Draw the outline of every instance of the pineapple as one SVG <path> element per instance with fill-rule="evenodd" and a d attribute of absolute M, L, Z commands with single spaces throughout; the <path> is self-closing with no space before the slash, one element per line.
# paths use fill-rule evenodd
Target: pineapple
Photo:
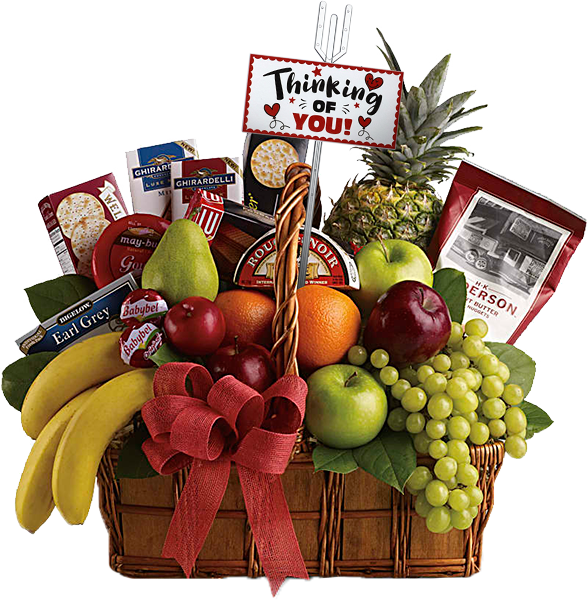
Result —
<path fill-rule="evenodd" d="M 462 107 L 475 91 L 470 91 L 459 94 L 439 104 L 448 68 L 450 55 L 446 55 L 428 74 L 419 87 L 412 87 L 408 93 L 405 87 L 402 92 L 396 150 L 373 148 L 365 149 L 361 160 L 369 166 L 370 172 L 364 179 L 347 185 L 324 225 L 324 232 L 347 248 L 356 250 L 371 241 L 379 239 L 403 239 L 414 243 L 426 250 L 438 222 L 443 204 L 431 184 L 447 179 L 456 167 L 450 163 L 469 153 L 465 148 L 446 144 L 448 140 L 482 128 L 477 126 L 448 130 L 460 119 L 487 106 L 485 105 L 466 110 Z M 378 28 L 385 50 L 380 49 L 391 69 L 399 72 L 400 68 L 391 49 Z"/>

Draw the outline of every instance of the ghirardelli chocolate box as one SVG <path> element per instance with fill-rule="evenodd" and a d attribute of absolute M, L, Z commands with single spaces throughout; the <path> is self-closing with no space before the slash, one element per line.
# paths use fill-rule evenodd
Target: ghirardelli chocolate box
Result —
<path fill-rule="evenodd" d="M 132 199 L 135 212 L 151 214 L 171 220 L 171 202 L 172 198 L 171 183 L 171 165 L 175 162 L 187 160 L 198 157 L 195 143 L 193 139 L 188 139 L 138 149 L 126 153 Z"/>
<path fill-rule="evenodd" d="M 196 190 L 200 189 L 212 194 L 239 204 L 243 204 L 243 175 L 240 158 L 219 157 L 215 158 L 181 161 L 183 162 L 172 163 L 171 174 L 172 202 L 172 220 L 183 218 Z"/>
<path fill-rule="evenodd" d="M 47 196 L 39 204 L 39 208 L 64 274 L 79 274 L 92 277 L 91 263 L 93 250 L 99 237 L 109 224 L 127 215 L 127 211 L 115 179 L 111 173 L 95 179 Z"/>
<path fill-rule="evenodd" d="M 284 176 L 286 169 L 291 163 L 305 162 L 308 144 L 308 140 L 300 138 L 287 138 L 257 134 L 247 134 L 243 155 L 244 173 L 244 205 L 274 217 L 280 194 L 285 184 Z"/>

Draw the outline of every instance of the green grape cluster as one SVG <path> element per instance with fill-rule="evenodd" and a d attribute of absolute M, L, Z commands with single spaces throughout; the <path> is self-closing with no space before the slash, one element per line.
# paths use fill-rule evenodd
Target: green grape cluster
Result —
<path fill-rule="evenodd" d="M 482 445 L 493 439 L 504 439 L 506 453 L 515 458 L 522 458 L 526 453 L 526 415 L 519 406 L 524 398 L 523 388 L 510 382 L 510 370 L 483 342 L 489 328 L 483 319 L 472 319 L 463 326 L 457 322 L 452 323 L 451 335 L 444 350 L 424 363 L 399 369 L 389 364 L 389 356 L 385 350 L 375 350 L 370 355 L 362 346 L 353 346 L 348 353 L 349 363 L 361 366 L 369 362 L 376 377 L 389 394 L 390 413 L 386 424 L 394 431 L 407 431 L 412 435 L 415 448 L 419 453 L 428 455 L 435 460 L 432 470 L 425 466 L 419 466 L 407 482 L 406 489 L 416 495 L 415 508 L 417 513 L 425 518 L 429 530 L 436 533 L 445 533 L 453 529 L 467 529 L 477 515 L 484 494 L 477 484 L 480 474 L 471 463 L 470 445 Z"/>

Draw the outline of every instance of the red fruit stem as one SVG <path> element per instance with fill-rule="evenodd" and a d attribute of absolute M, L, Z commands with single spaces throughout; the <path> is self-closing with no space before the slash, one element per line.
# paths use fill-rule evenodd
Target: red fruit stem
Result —
<path fill-rule="evenodd" d="M 235 349 L 235 353 L 236 355 L 239 354 L 238 339 L 238 335 L 235 335 L 234 338 Z"/>

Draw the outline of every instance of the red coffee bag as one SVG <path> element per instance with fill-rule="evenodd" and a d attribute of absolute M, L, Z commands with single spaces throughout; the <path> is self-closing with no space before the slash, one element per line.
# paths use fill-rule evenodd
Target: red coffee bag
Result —
<path fill-rule="evenodd" d="M 436 269 L 451 267 L 465 272 L 468 292 L 464 322 L 472 318 L 485 318 L 489 327 L 488 340 L 514 343 L 554 292 L 569 260 L 584 235 L 586 223 L 584 219 L 550 200 L 464 160 L 455 175 L 436 231 L 428 252 L 432 264 Z"/>

